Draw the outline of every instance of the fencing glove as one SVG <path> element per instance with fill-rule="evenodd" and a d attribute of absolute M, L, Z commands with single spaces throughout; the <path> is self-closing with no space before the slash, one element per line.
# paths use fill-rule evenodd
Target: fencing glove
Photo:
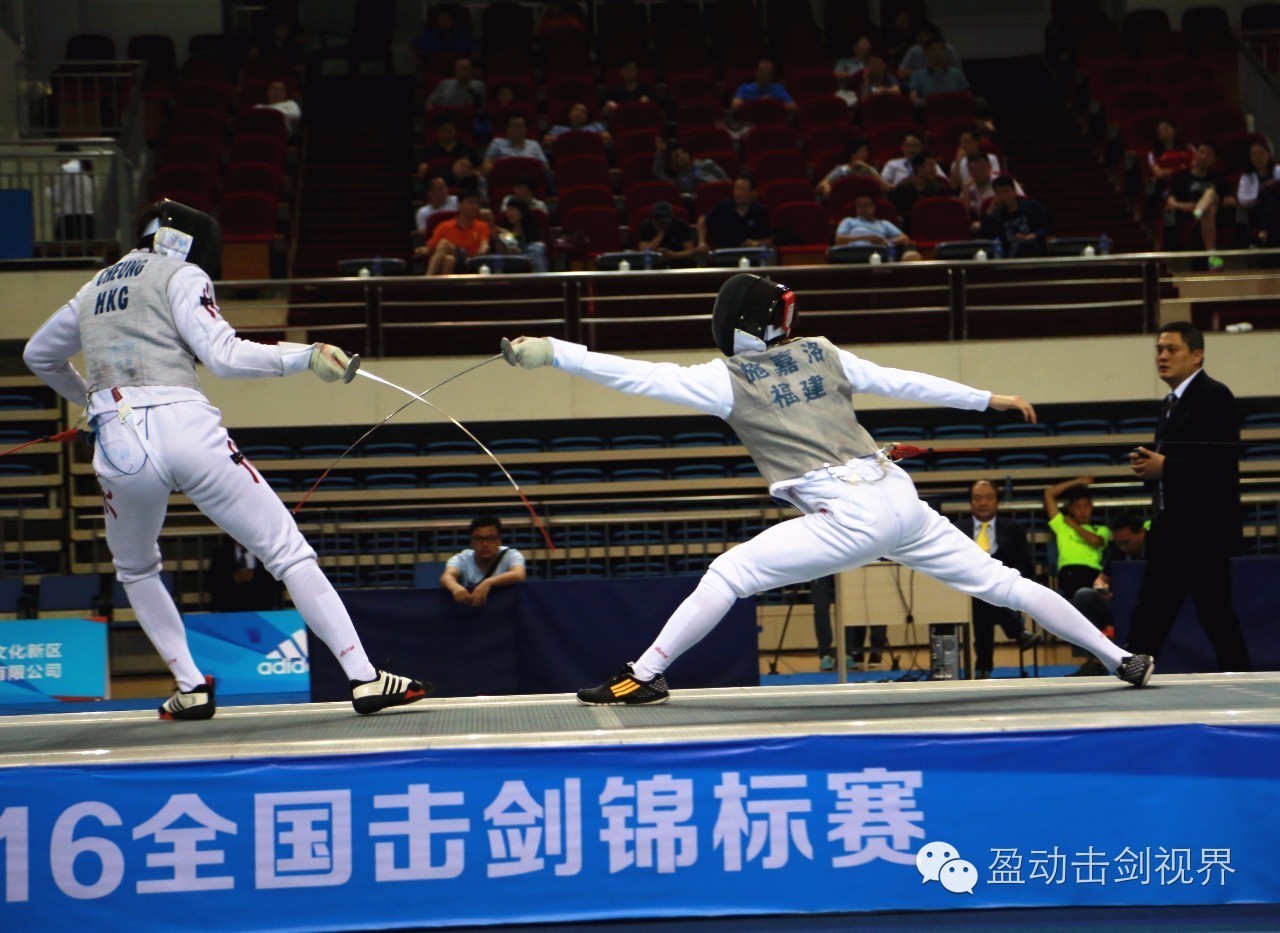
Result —
<path fill-rule="evenodd" d="M 505 360 L 512 366 L 518 365 L 527 369 L 533 369 L 552 364 L 554 360 L 554 353 L 552 345 L 548 339 L 523 336 L 511 341 L 504 337 L 501 342 L 501 351 Z"/>
<path fill-rule="evenodd" d="M 330 344 L 318 343 L 310 345 L 283 342 L 279 344 L 285 364 L 285 374 L 301 371 L 304 358 L 305 366 L 327 383 L 341 380 L 344 384 L 351 382 L 359 368 L 360 360 L 359 355 L 349 356 L 341 349 Z"/>

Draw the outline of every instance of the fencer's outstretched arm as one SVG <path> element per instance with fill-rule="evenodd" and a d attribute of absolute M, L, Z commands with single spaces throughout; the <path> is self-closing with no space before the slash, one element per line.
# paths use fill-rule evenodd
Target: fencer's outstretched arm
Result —
<path fill-rule="evenodd" d="M 73 302 L 59 308 L 36 332 L 26 344 L 23 354 L 24 362 L 33 373 L 62 397 L 78 405 L 85 405 L 88 392 L 87 383 L 69 361 L 81 348 L 81 340 L 76 309 Z"/>
<path fill-rule="evenodd" d="M 943 378 L 923 373 L 880 366 L 845 350 L 839 349 L 841 362 L 855 392 L 862 392 L 891 398 L 922 402 L 966 410 L 1005 410 L 1018 409 L 1027 421 L 1035 422 L 1036 418 L 1033 407 L 1020 397 L 995 394 Z"/>
<path fill-rule="evenodd" d="M 512 364 L 530 368 L 548 365 L 625 393 L 648 396 L 723 418 L 731 413 L 733 400 L 729 370 L 720 359 L 693 366 L 632 360 L 588 350 L 585 346 L 555 338 L 531 338 L 523 337 L 504 345 L 504 354 Z"/>

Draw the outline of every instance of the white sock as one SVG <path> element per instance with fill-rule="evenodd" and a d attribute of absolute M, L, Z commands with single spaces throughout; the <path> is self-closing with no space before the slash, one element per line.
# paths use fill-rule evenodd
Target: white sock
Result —
<path fill-rule="evenodd" d="M 306 560 L 289 569 L 282 580 L 287 588 L 296 607 L 307 625 L 331 650 L 349 680 L 369 681 L 377 677 L 377 672 L 370 662 L 357 634 L 347 610 L 332 585 L 314 560 Z"/>
<path fill-rule="evenodd" d="M 1014 585 L 1010 595 L 1012 608 L 1027 612 L 1047 631 L 1095 655 L 1113 672 L 1128 655 L 1106 637 L 1062 596 L 1046 587 L 1021 577 Z"/>
<path fill-rule="evenodd" d="M 674 660 L 708 634 L 721 621 L 736 599 L 721 592 L 720 588 L 708 583 L 709 575 L 704 577 L 692 594 L 676 609 L 652 645 L 633 666 L 637 679 L 648 681 L 663 673 Z"/>
<path fill-rule="evenodd" d="M 196 665 L 189 649 L 185 627 L 172 598 L 158 575 L 152 575 L 138 581 L 122 584 L 141 627 L 172 673 L 182 691 L 189 691 L 206 682 Z"/>

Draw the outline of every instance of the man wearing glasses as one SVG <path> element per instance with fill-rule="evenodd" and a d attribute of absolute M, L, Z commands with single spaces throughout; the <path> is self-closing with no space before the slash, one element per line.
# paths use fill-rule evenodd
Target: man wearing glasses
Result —
<path fill-rule="evenodd" d="M 456 603 L 478 607 L 485 605 L 491 588 L 513 585 L 526 579 L 525 558 L 517 549 L 501 546 L 501 521 L 495 516 L 479 516 L 470 523 L 470 547 L 450 558 L 440 578 L 440 585 L 450 593 Z"/>

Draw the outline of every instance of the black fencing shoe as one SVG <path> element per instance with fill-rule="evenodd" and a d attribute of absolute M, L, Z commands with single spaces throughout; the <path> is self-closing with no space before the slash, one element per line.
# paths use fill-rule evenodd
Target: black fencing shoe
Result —
<path fill-rule="evenodd" d="M 367 715 L 390 707 L 409 704 L 427 697 L 432 690 L 431 685 L 405 677 L 379 670 L 376 678 L 367 682 L 351 681 L 353 707 L 358 714 Z"/>
<path fill-rule="evenodd" d="M 1137 687 L 1145 686 L 1154 670 L 1154 659 L 1148 655 L 1134 655 L 1125 658 L 1115 672 L 1116 676 L 1127 683 Z"/>
<path fill-rule="evenodd" d="M 1018 634 L 1016 641 L 1020 652 L 1024 652 L 1040 644 L 1044 641 L 1043 635 L 1038 632 L 1031 632 L 1023 631 Z"/>
<path fill-rule="evenodd" d="M 630 705 L 653 704 L 665 702 L 670 695 L 664 675 L 659 675 L 648 681 L 639 680 L 634 673 L 632 665 L 628 663 L 615 677 L 596 687 L 578 691 L 577 698 L 579 702 L 588 705 L 606 705 L 621 704 Z"/>
<path fill-rule="evenodd" d="M 216 709 L 214 677 L 206 675 L 205 682 L 189 691 L 177 691 L 159 707 L 159 715 L 162 720 L 207 720 L 214 716 Z"/>

